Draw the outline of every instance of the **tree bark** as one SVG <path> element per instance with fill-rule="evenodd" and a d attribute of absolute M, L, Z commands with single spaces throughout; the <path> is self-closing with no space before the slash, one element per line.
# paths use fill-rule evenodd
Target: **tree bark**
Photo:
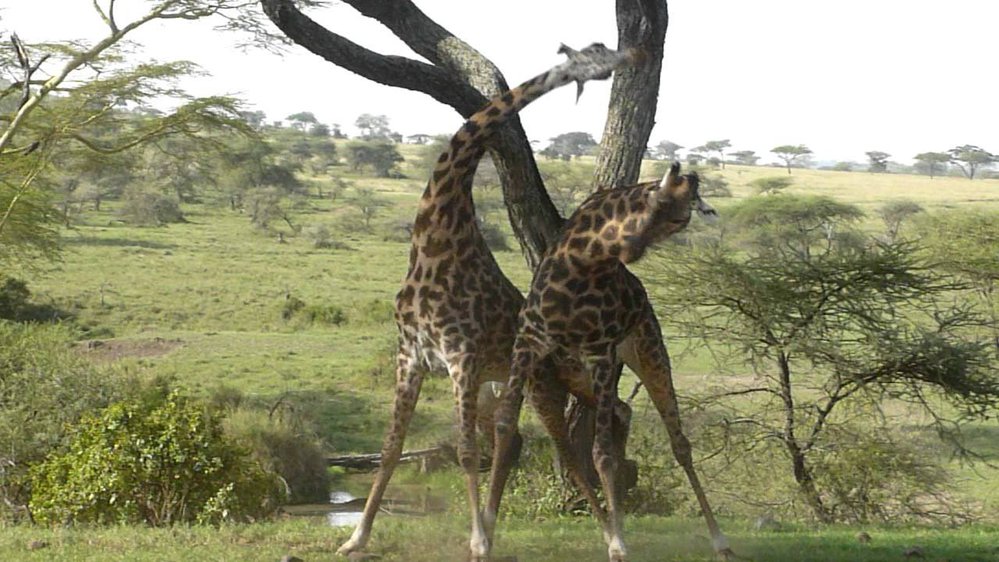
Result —
<path fill-rule="evenodd" d="M 805 454 L 796 437 L 795 408 L 790 377 L 789 357 L 782 351 L 778 357 L 780 389 L 780 394 L 784 407 L 785 421 L 782 439 L 791 459 L 793 474 L 800 492 L 818 520 L 824 523 L 832 522 L 830 517 L 815 486 L 813 474 L 806 461 Z"/>
<path fill-rule="evenodd" d="M 324 28 L 297 9 L 291 0 L 260 0 L 265 14 L 293 41 L 332 63 L 379 83 L 421 92 L 453 108 L 463 117 L 468 118 L 491 97 L 509 89 L 501 73 L 489 60 L 425 15 L 410 0 L 345 0 L 355 9 L 385 25 L 414 51 L 433 63 L 429 64 L 401 57 L 381 55 L 358 45 Z M 515 118 L 497 134 L 490 149 L 501 183 L 512 227 L 528 263 L 533 268 L 538 264 L 544 251 L 555 240 L 563 221 L 544 189 L 529 142 L 519 120 Z"/>
<path fill-rule="evenodd" d="M 619 48 L 641 48 L 647 56 L 642 65 L 617 71 L 613 80 L 607 118 L 600 145 L 593 181 L 594 188 L 630 185 L 638 182 L 641 164 L 655 120 L 668 18 L 667 0 L 616 0 Z"/>

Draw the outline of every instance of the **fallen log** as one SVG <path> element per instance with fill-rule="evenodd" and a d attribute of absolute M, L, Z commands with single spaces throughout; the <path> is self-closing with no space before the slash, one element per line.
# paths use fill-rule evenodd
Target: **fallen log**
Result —
<path fill-rule="evenodd" d="M 411 451 L 404 451 L 401 455 L 399 463 L 421 462 L 424 469 L 429 469 L 433 466 L 437 466 L 451 462 L 456 464 L 457 460 L 454 448 L 448 444 L 435 447 Z M 326 458 L 327 465 L 342 467 L 347 469 L 363 471 L 375 470 L 380 466 L 382 454 L 378 453 L 372 454 L 363 454 L 332 456 Z"/>

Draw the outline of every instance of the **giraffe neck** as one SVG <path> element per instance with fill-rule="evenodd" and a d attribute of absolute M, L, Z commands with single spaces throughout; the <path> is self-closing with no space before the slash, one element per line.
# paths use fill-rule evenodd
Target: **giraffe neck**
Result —
<path fill-rule="evenodd" d="M 632 186 L 598 191 L 580 205 L 576 212 L 569 220 L 558 247 L 578 261 L 594 264 L 609 260 L 631 263 L 641 258 L 648 246 L 684 229 L 690 217 L 690 197 L 678 197 L 658 191 L 657 181 Z"/>
<path fill-rule="evenodd" d="M 581 84 L 590 79 L 607 77 L 614 68 L 634 59 L 634 53 L 620 54 L 608 50 L 601 45 L 589 47 L 580 52 L 568 50 L 569 60 L 493 99 L 467 120 L 451 139 L 448 149 L 441 154 L 422 197 L 413 232 L 414 240 L 431 229 L 446 230 L 454 236 L 474 229 L 474 205 L 471 193 L 472 180 L 488 139 L 494 134 L 495 130 L 527 105 L 548 92 L 574 81 Z"/>

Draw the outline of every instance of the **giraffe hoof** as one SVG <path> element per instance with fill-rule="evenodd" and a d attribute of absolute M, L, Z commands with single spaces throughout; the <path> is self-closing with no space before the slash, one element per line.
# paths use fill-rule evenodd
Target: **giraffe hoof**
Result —
<path fill-rule="evenodd" d="M 352 553 L 359 552 L 363 545 L 359 544 L 354 540 L 352 539 L 347 541 L 347 542 L 340 546 L 336 553 L 340 556 L 349 557 Z"/>
<path fill-rule="evenodd" d="M 612 547 L 608 549 L 609 561 L 612 562 L 627 562 L 627 554 L 626 550 L 622 547 Z"/>

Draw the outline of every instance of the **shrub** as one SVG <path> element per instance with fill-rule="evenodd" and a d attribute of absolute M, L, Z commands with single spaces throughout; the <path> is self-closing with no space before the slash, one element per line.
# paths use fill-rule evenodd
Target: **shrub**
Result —
<path fill-rule="evenodd" d="M 503 506 L 509 517 L 532 519 L 536 520 L 564 515 L 569 512 L 589 510 L 585 501 L 579 500 L 574 492 L 574 487 L 563 479 L 558 465 L 555 461 L 556 454 L 547 436 L 525 436 L 518 469 L 512 473 L 504 495 Z"/>
<path fill-rule="evenodd" d="M 17 278 L 0 276 L 0 319 L 10 320 L 18 322 L 45 321 L 55 320 L 71 316 L 50 305 L 41 305 L 31 302 L 30 298 L 31 294 L 26 282 Z"/>
<path fill-rule="evenodd" d="M 348 322 L 346 313 L 340 306 L 329 304 L 310 304 L 289 293 L 286 297 L 281 309 L 282 318 L 286 321 L 295 321 L 300 325 L 311 325 L 318 324 L 330 326 L 338 326 Z"/>
<path fill-rule="evenodd" d="M 130 224 L 144 226 L 161 226 L 166 224 L 186 222 L 177 200 L 166 195 L 152 191 L 134 191 L 129 193 L 120 212 L 121 219 Z"/>
<path fill-rule="evenodd" d="M 772 195 L 780 193 L 792 185 L 794 179 L 780 176 L 774 177 L 764 177 L 753 180 L 749 184 L 757 194 L 764 195 Z"/>
<path fill-rule="evenodd" d="M 681 470 L 676 462 L 669 445 L 669 438 L 656 419 L 645 420 L 641 427 L 635 427 L 629 441 L 629 453 L 637 462 L 639 467 L 638 480 L 634 488 L 628 491 L 624 504 L 627 511 L 633 513 L 668 516 L 676 514 L 684 500 L 684 494 L 689 488 Z"/>
<path fill-rule="evenodd" d="M 124 383 L 117 371 L 96 368 L 72 350 L 72 334 L 63 326 L 16 324 L 0 320 L 0 445 L 0 520 L 26 512 L 30 489 L 28 475 L 29 467 L 43 459 L 62 443 L 66 433 L 66 426 L 75 423 L 84 412 L 105 406 L 119 397 L 120 389 L 133 386 Z"/>
<path fill-rule="evenodd" d="M 266 469 L 279 475 L 285 484 L 291 503 L 323 501 L 328 500 L 329 480 L 325 458 L 318 440 L 305 429 L 301 421 L 282 411 L 272 412 L 259 408 L 243 406 L 229 411 L 224 422 L 226 433 L 249 450 L 253 459 Z"/>
<path fill-rule="evenodd" d="M 836 436 L 838 446 L 825 448 L 816 462 L 817 485 L 827 493 L 826 503 L 836 521 L 849 522 L 965 522 L 975 516 L 973 510 L 954 501 L 950 475 L 926 453 L 926 447 L 890 439 L 884 435 L 865 433 L 870 428 L 864 427 L 862 431 L 849 431 Z"/>
<path fill-rule="evenodd" d="M 326 225 L 319 224 L 307 226 L 303 231 L 303 235 L 315 249 L 331 249 L 340 250 L 351 249 L 348 245 L 334 238 L 333 234 Z"/>
<path fill-rule="evenodd" d="M 274 474 L 263 469 L 249 457 L 247 451 L 229 441 L 223 431 L 220 417 L 174 391 L 154 405 L 140 400 L 119 402 L 95 413 L 85 415 L 72 430 L 68 450 L 64 453 L 51 456 L 31 470 L 32 488 L 31 509 L 36 520 L 45 523 L 145 523 L 156 526 L 185 522 L 211 522 L 252 520 L 272 513 L 280 502 L 279 486 Z"/>
<path fill-rule="evenodd" d="M 494 252 L 502 252 L 511 251 L 507 236 L 503 230 L 493 223 L 488 222 L 482 222 L 479 226 L 481 234 L 490 250 Z"/>

